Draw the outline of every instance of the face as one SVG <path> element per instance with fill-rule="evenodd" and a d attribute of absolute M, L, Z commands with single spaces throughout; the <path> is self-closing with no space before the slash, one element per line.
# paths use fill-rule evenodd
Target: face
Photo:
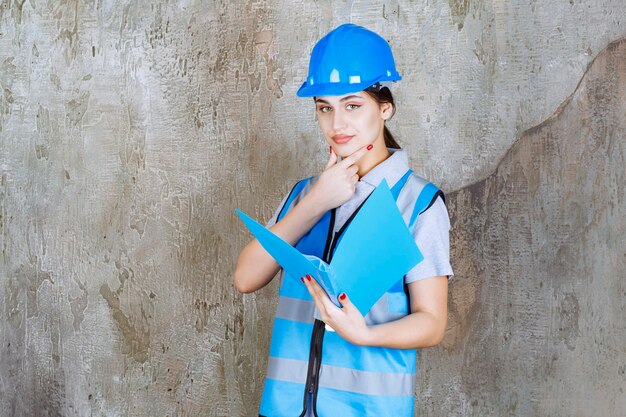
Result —
<path fill-rule="evenodd" d="M 383 134 L 384 122 L 391 116 L 392 108 L 391 104 L 387 103 L 378 104 L 376 100 L 363 91 L 339 96 L 323 96 L 315 98 L 317 118 L 326 140 L 338 156 L 346 157 L 362 147 L 372 143 L 376 147 L 384 146 L 384 138 Z"/>

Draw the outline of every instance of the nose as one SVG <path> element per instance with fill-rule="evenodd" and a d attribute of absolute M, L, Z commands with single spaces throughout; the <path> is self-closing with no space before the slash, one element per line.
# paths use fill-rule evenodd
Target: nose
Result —
<path fill-rule="evenodd" d="M 333 112 L 333 128 L 335 132 L 340 132 L 346 128 L 347 126 L 345 116 L 341 110 L 336 110 L 334 111 Z"/>

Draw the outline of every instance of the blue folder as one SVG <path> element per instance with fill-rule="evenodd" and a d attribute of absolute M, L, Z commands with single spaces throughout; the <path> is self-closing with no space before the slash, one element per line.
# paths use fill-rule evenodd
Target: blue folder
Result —
<path fill-rule="evenodd" d="M 288 274 L 297 279 L 308 274 L 314 277 L 335 304 L 340 305 L 337 298 L 340 293 L 345 292 L 364 317 L 377 300 L 413 267 L 424 259 L 399 211 L 387 184 L 384 179 L 367 199 L 357 214 L 346 228 L 338 243 L 330 264 L 314 256 L 305 255 L 241 211 L 236 211 L 250 231 L 267 251 Z"/>

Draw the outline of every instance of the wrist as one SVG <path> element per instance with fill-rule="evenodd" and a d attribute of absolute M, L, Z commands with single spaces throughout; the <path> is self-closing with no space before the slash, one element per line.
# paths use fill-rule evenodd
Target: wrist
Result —
<path fill-rule="evenodd" d="M 358 337 L 353 343 L 359 346 L 375 346 L 373 331 L 372 330 L 374 326 L 367 326 L 367 324 L 362 332 L 361 331 Z"/>
<path fill-rule="evenodd" d="M 312 214 L 314 217 L 318 219 L 331 208 L 327 208 L 322 199 L 319 195 L 314 186 L 302 199 L 298 205 L 301 205 L 306 208 L 307 212 Z"/>
<path fill-rule="evenodd" d="M 363 346 L 367 346 L 371 347 L 380 345 L 377 342 L 378 336 L 377 325 L 373 325 L 371 326 L 366 326 L 362 341 L 360 344 Z"/>

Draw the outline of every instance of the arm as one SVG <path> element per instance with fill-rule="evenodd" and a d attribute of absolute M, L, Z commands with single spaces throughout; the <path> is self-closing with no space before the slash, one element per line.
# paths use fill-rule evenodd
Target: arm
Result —
<path fill-rule="evenodd" d="M 234 275 L 234 285 L 239 292 L 248 293 L 258 290 L 268 284 L 279 271 L 280 267 L 264 248 L 260 244 L 256 238 L 249 242 L 240 253 Z M 304 197 L 286 216 L 270 228 L 273 233 L 292 245 L 296 244 L 304 234 L 310 230 L 326 211 L 320 211 L 321 205 L 317 200 L 316 194 L 311 192 Z"/>
<path fill-rule="evenodd" d="M 392 322 L 371 326 L 367 326 L 362 315 L 350 301 L 347 295 L 343 294 L 338 298 L 343 308 L 335 306 L 317 282 L 309 277 L 303 281 L 309 290 L 320 313 L 323 321 L 330 326 L 345 339 L 354 344 L 366 346 L 377 346 L 404 349 L 428 347 L 436 345 L 443 339 L 447 320 L 447 308 L 448 280 L 446 276 L 438 276 L 425 279 L 408 284 L 411 302 L 411 314 Z"/>
<path fill-rule="evenodd" d="M 442 340 L 447 322 L 447 313 L 448 275 L 453 275 L 449 260 L 449 242 L 448 233 L 450 227 L 448 213 L 442 200 L 438 198 L 432 207 L 419 216 L 415 229 L 415 237 L 417 245 L 426 253 L 426 258 L 407 273 L 406 278 L 409 282 L 408 286 L 410 298 L 410 314 L 396 321 L 368 327 L 362 315 L 351 303 L 348 296 L 338 299 L 344 308 L 339 308 L 332 303 L 326 294 L 314 280 L 304 280 L 324 321 L 347 340 L 354 344 L 398 348 L 416 348 L 434 346 Z"/>
<path fill-rule="evenodd" d="M 425 259 L 408 272 L 406 276 L 411 305 L 410 306 L 411 314 L 395 322 L 379 326 L 372 326 L 372 344 L 391 344 L 395 347 L 426 347 L 435 345 L 440 342 L 444 335 L 447 319 L 447 291 L 448 281 L 446 276 L 453 274 L 449 259 L 449 233 L 450 227 L 449 216 L 442 198 L 438 197 L 428 210 L 419 215 L 414 232 L 416 242 L 425 255 Z M 407 325 L 406 332 L 403 326 Z"/>
<path fill-rule="evenodd" d="M 366 340 L 366 345 L 381 346 L 404 349 L 429 347 L 437 345 L 444 337 L 447 320 L 448 277 L 444 276 L 438 276 L 414 282 L 408 284 L 411 306 L 411 314 L 392 322 L 369 327 L 369 331 Z"/>
<path fill-rule="evenodd" d="M 304 196 L 286 216 L 270 228 L 272 232 L 293 246 L 316 224 L 326 211 L 339 206 L 351 198 L 355 191 L 355 185 L 359 178 L 357 174 L 358 169 L 356 162 L 368 152 L 365 146 L 339 162 L 336 154 L 331 151 L 328 163 L 315 184 L 308 194 Z M 270 255 L 263 248 L 257 240 L 253 239 L 240 253 L 234 274 L 234 285 L 237 290 L 244 293 L 254 292 L 268 284 L 278 272 L 280 267 Z"/>

